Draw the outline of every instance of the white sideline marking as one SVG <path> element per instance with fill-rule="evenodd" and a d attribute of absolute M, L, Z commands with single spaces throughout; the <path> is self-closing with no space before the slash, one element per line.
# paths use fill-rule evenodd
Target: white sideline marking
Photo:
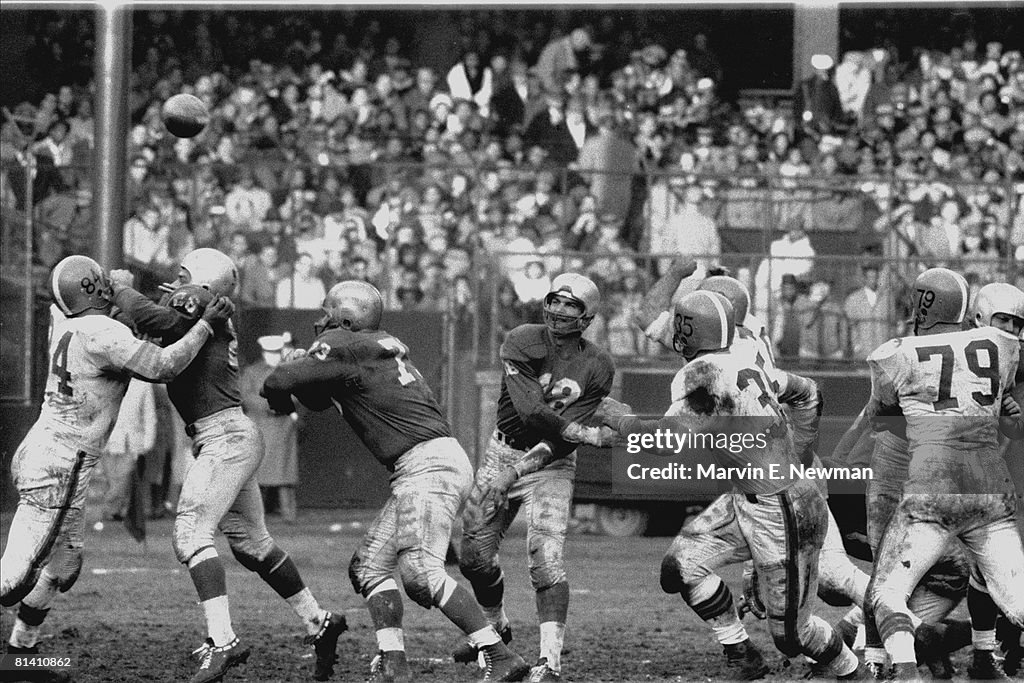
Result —
<path fill-rule="evenodd" d="M 92 568 L 90 572 L 94 575 L 125 574 L 157 573 L 170 574 L 181 574 L 181 569 L 168 569 L 140 567 L 128 567 L 126 568 Z"/>

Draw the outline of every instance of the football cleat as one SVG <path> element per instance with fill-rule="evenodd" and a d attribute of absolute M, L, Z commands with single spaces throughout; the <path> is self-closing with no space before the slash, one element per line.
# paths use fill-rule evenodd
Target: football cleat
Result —
<path fill-rule="evenodd" d="M 530 673 L 530 668 L 523 658 L 509 649 L 503 642 L 493 644 L 483 647 L 480 651 L 483 662 L 481 682 L 488 681 L 520 681 Z"/>
<path fill-rule="evenodd" d="M 203 645 L 192 653 L 201 659 L 200 667 L 190 680 L 190 683 L 210 683 L 222 680 L 225 674 L 230 668 L 245 663 L 249 657 L 250 651 L 248 647 L 243 647 L 237 637 L 230 642 L 223 646 L 215 646 L 210 638 Z"/>
<path fill-rule="evenodd" d="M 452 655 L 455 662 L 460 663 L 470 663 L 478 660 L 479 650 L 469 642 L 465 642 L 454 651 Z M 504 627 L 498 630 L 498 634 L 502 640 L 506 645 L 510 643 L 512 639 L 512 632 L 510 623 L 506 623 Z"/>
<path fill-rule="evenodd" d="M 393 651 L 380 651 L 371 662 L 371 673 L 366 683 L 400 683 L 412 680 L 405 652 L 400 650 Z"/>
<path fill-rule="evenodd" d="M 848 674 L 835 677 L 838 680 L 866 680 L 870 679 L 868 668 L 864 664 L 859 662 L 858 665 L 854 671 Z"/>
<path fill-rule="evenodd" d="M 318 634 L 307 636 L 304 640 L 304 644 L 313 645 L 316 655 L 314 679 L 318 681 L 327 681 L 333 673 L 334 665 L 338 659 L 336 648 L 339 637 L 348 629 L 347 622 L 343 615 L 327 612 Z"/>
<path fill-rule="evenodd" d="M 923 680 L 920 675 L 916 663 L 912 662 L 901 662 L 893 665 L 892 674 L 892 680 L 919 681 Z"/>
<path fill-rule="evenodd" d="M 547 658 L 541 658 L 535 666 L 531 669 L 528 681 L 531 683 L 545 683 L 561 681 L 560 673 L 549 666 Z"/>
<path fill-rule="evenodd" d="M 993 651 L 973 649 L 972 660 L 967 669 L 968 678 L 975 680 L 1009 680 L 1009 676 L 1005 672 L 1002 666 L 1002 662 L 997 659 Z"/>
<path fill-rule="evenodd" d="M 947 680 L 953 677 L 954 669 L 948 652 L 944 646 L 944 630 L 922 622 L 915 631 L 915 648 L 918 660 L 928 666 L 933 678 Z"/>
<path fill-rule="evenodd" d="M 880 662 L 866 662 L 867 679 L 872 680 L 889 680 L 890 669 Z"/>
<path fill-rule="evenodd" d="M 747 639 L 739 643 L 724 646 L 724 651 L 727 666 L 730 672 L 730 677 L 739 680 L 754 680 L 762 678 L 768 673 L 768 667 L 759 651 L 748 638 Z"/>

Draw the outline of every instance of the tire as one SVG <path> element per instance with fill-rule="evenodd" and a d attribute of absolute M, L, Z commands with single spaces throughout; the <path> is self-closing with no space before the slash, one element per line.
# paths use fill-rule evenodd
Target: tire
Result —
<path fill-rule="evenodd" d="M 599 505 L 597 507 L 595 522 L 596 529 L 600 534 L 615 537 L 639 536 L 644 534 L 647 528 L 650 516 L 647 510 L 635 508 Z"/>

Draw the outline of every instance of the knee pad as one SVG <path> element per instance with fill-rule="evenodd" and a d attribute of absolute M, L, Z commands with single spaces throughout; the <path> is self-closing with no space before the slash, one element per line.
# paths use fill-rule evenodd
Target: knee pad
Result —
<path fill-rule="evenodd" d="M 500 566 L 495 562 L 484 562 L 477 558 L 473 558 L 463 554 L 460 558 L 459 567 L 462 574 L 472 585 L 490 585 L 497 581 L 501 573 Z"/>
<path fill-rule="evenodd" d="M 352 557 L 348 569 L 349 578 L 355 592 L 365 597 L 369 592 L 383 581 L 391 578 L 391 572 L 375 568 L 365 561 L 358 550 Z"/>
<path fill-rule="evenodd" d="M 847 607 L 853 605 L 853 601 L 841 590 L 831 582 L 819 581 L 817 594 L 820 599 L 827 604 L 834 607 Z"/>
<path fill-rule="evenodd" d="M 405 591 L 409 598 L 422 607 L 427 609 L 436 605 L 435 597 L 439 598 L 442 594 L 447 575 L 442 566 L 425 566 L 421 558 L 416 558 L 413 553 L 406 552 L 399 555 L 398 559 L 399 569 Z"/>
<path fill-rule="evenodd" d="M 661 564 L 660 579 L 660 584 L 663 591 L 669 594 L 681 594 L 684 599 L 687 599 L 689 591 L 683 579 L 682 567 L 678 559 L 672 555 L 666 555 L 663 559 Z"/>
<path fill-rule="evenodd" d="M 262 577 L 266 577 L 287 557 L 286 553 L 273 543 L 261 556 L 253 553 L 251 548 L 246 545 L 240 544 L 238 546 L 232 545 L 230 547 L 232 554 L 239 563 L 248 570 L 256 573 Z"/>
<path fill-rule="evenodd" d="M 563 540 L 552 536 L 538 533 L 533 536 L 528 543 L 529 570 L 532 584 L 535 590 L 541 590 L 566 580 L 562 555 Z"/>

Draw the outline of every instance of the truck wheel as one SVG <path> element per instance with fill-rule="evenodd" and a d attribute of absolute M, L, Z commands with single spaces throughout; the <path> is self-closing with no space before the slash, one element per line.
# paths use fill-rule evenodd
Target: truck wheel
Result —
<path fill-rule="evenodd" d="M 638 536 L 643 534 L 647 527 L 649 519 L 649 513 L 645 510 L 634 508 L 598 505 L 596 516 L 596 530 L 601 534 L 616 537 Z"/>

